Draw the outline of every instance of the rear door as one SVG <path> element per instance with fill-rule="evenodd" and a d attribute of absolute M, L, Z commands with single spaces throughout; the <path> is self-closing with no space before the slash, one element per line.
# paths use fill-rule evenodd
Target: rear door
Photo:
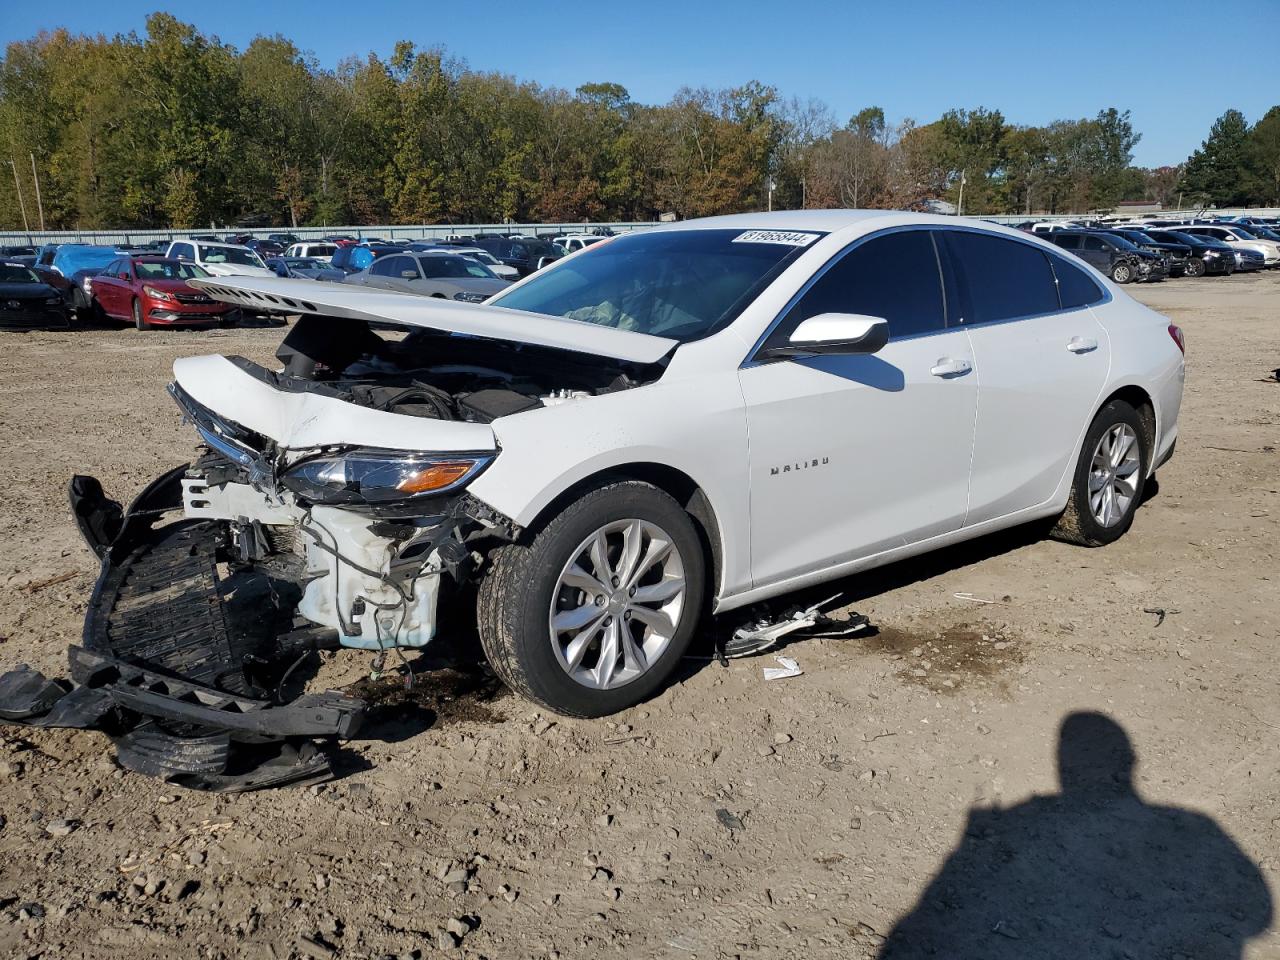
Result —
<path fill-rule="evenodd" d="M 740 373 L 749 429 L 752 567 L 755 586 L 782 581 L 959 529 L 965 515 L 977 396 L 977 377 L 966 331 L 948 326 L 940 263 L 932 233 L 924 228 L 874 234 L 838 255 L 786 311 L 764 345 L 784 343 L 801 320 L 825 312 L 857 313 L 886 318 L 890 328 L 890 342 L 875 355 L 829 356 L 746 362 Z"/>
<path fill-rule="evenodd" d="M 1088 304 L 1102 302 L 1108 295 L 1086 270 L 1029 242 L 977 231 L 945 230 L 946 247 L 957 284 L 964 329 L 968 332 L 978 373 L 977 419 L 966 526 L 1034 507 L 1050 499 L 1072 461 L 1078 439 L 1089 422 L 1109 373 L 1110 352 L 1106 334 Z"/>

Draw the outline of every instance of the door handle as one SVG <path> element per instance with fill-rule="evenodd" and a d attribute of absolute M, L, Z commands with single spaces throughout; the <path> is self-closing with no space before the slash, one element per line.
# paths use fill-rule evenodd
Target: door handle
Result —
<path fill-rule="evenodd" d="M 1066 349 L 1073 353 L 1080 354 L 1090 352 L 1097 349 L 1098 345 L 1098 341 L 1093 338 L 1084 338 L 1076 336 L 1070 339 L 1066 345 Z"/>
<path fill-rule="evenodd" d="M 973 368 L 969 360 L 948 358 L 944 357 L 939 359 L 930 371 L 931 375 L 943 378 L 959 376 L 969 373 Z"/>

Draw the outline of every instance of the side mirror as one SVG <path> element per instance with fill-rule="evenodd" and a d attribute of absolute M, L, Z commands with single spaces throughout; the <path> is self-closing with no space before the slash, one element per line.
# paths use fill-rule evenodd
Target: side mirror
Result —
<path fill-rule="evenodd" d="M 762 359 L 805 356 L 874 354 L 885 346 L 889 337 L 889 323 L 882 318 L 856 314 L 824 313 L 809 318 L 801 322 L 792 333 L 787 343 L 766 348 L 761 355 Z"/>

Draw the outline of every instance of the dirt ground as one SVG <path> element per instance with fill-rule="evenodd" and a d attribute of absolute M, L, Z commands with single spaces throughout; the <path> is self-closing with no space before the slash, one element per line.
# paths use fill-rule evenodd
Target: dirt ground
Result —
<path fill-rule="evenodd" d="M 691 659 L 678 681 L 650 703 L 604 722 L 547 717 L 487 683 L 452 673 L 431 674 L 409 702 L 389 690 L 363 741 L 350 745 L 342 779 L 326 786 L 226 797 L 187 792 L 120 770 L 100 734 L 0 728 L 0 957 L 363 957 L 452 955 L 495 958 L 665 957 L 1280 957 L 1274 914 L 1280 887 L 1280 562 L 1280 384 L 1265 379 L 1280 363 L 1280 272 L 1129 288 L 1186 330 L 1189 369 L 1178 450 L 1128 536 L 1107 549 L 1075 549 L 1022 529 L 840 583 L 832 589 L 880 628 L 874 637 L 805 639 L 786 648 L 804 674 L 766 683 L 772 656 L 720 665 Z M 63 491 L 72 472 L 93 472 L 116 497 L 128 498 L 160 470 L 188 460 L 194 438 L 163 391 L 174 357 L 217 351 L 269 360 L 281 331 L 139 332 L 132 330 L 0 335 L 0 669 L 24 662 L 61 676 L 97 571 L 69 518 Z M 355 684 L 369 669 L 366 655 L 345 651 L 322 669 L 317 685 Z M 1130 790 L 1127 740 L 1137 758 Z"/>

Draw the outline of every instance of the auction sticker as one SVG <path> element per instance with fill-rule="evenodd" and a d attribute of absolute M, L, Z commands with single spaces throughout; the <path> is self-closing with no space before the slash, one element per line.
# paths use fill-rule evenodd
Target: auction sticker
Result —
<path fill-rule="evenodd" d="M 765 243 L 780 244 L 801 247 L 807 246 L 819 238 L 820 234 L 803 232 L 770 230 L 751 230 L 743 233 L 733 239 L 733 243 Z"/>

